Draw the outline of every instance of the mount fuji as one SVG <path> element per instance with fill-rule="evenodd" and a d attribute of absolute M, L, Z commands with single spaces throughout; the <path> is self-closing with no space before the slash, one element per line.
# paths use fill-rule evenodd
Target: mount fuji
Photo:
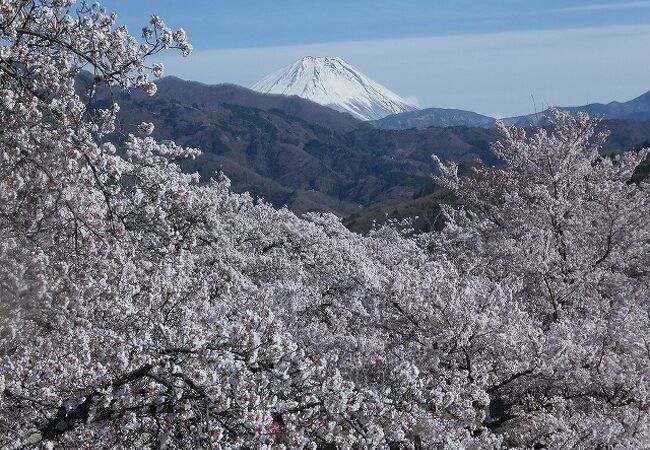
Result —
<path fill-rule="evenodd" d="M 306 57 L 267 76 L 250 88 L 261 93 L 288 95 L 295 95 L 329 107 L 338 111 L 346 112 L 362 120 L 376 120 L 390 115 L 420 109 L 415 103 L 407 100 L 363 74 L 357 69 L 338 57 Z"/>

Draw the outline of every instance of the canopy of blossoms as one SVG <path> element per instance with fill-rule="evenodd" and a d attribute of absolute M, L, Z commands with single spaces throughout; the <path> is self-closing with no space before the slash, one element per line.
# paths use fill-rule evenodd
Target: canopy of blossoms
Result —
<path fill-rule="evenodd" d="M 462 200 L 463 209 L 448 209 L 444 232 L 413 236 L 386 226 L 363 236 L 347 231 L 333 215 L 309 214 L 303 217 L 231 191 L 226 177 L 200 184 L 197 175 L 182 173 L 176 161 L 197 156 L 199 151 L 152 139 L 153 124 L 135 124 L 141 135 L 122 135 L 118 104 L 99 110 L 91 106 L 95 90 L 141 89 L 153 96 L 164 66 L 148 61 L 168 47 L 189 55 L 191 47 L 183 30 L 172 31 L 155 15 L 136 38 L 100 5 L 89 6 L 69 0 L 0 0 L 0 448 L 413 449 L 567 449 L 646 448 L 650 442 L 650 343 L 646 332 L 650 327 L 650 197 L 647 185 L 627 182 L 645 152 L 603 158 L 598 151 L 604 136 L 593 135 L 598 119 L 556 112 L 554 128 L 533 133 L 501 128 L 504 138 L 493 150 L 505 162 L 501 169 L 479 168 L 469 178 L 459 178 L 454 165 L 440 165 L 439 182 Z M 80 70 L 91 71 L 90 83 L 81 85 Z"/>

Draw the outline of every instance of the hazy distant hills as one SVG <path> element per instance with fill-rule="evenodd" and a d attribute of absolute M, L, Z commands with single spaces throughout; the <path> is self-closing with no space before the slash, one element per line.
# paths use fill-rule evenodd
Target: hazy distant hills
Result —
<path fill-rule="evenodd" d="M 400 130 L 412 128 L 447 127 L 461 126 L 490 128 L 494 127 L 496 119 L 473 112 L 455 109 L 431 108 L 391 115 L 381 119 L 370 122 L 378 128 Z"/>
<path fill-rule="evenodd" d="M 310 100 L 338 111 L 348 112 L 358 119 L 369 121 L 377 128 L 399 130 L 414 128 L 422 129 L 432 127 L 454 127 L 459 126 L 492 128 L 496 122 L 495 118 L 464 110 L 439 108 L 431 108 L 421 109 L 365 75 L 357 69 L 338 57 L 306 57 L 267 76 L 254 85 L 252 89 L 264 93 L 284 94 L 288 100 L 297 97 Z M 627 102 L 613 102 L 606 104 L 595 103 L 586 105 L 560 108 L 571 112 L 583 111 L 592 115 L 599 114 L 606 119 L 631 120 L 643 121 L 650 120 L 650 91 Z M 506 124 L 524 127 L 543 124 L 548 116 L 548 110 L 539 113 L 502 119 Z M 260 107 L 251 100 L 246 106 Z"/>
<path fill-rule="evenodd" d="M 575 107 L 560 107 L 558 108 L 573 113 L 581 111 L 593 115 L 600 114 L 605 119 L 631 120 L 640 121 L 650 120 L 650 90 L 640 96 L 626 102 L 622 102 L 614 101 L 606 104 L 596 103 Z M 548 116 L 548 109 L 540 113 L 503 119 L 505 124 L 523 127 L 543 124 Z"/>
<path fill-rule="evenodd" d="M 485 127 L 492 128 L 497 120 L 491 117 L 468 111 L 454 109 L 432 108 L 427 108 L 421 110 L 391 115 L 379 120 L 371 122 L 374 126 L 383 129 L 398 129 L 463 126 L 476 127 Z M 607 104 L 596 103 L 575 107 L 558 107 L 560 109 L 575 113 L 579 111 L 584 111 L 591 115 L 601 114 L 605 119 L 643 121 L 650 120 L 650 91 L 638 97 L 626 102 L 611 102 Z M 549 115 L 549 109 L 539 113 L 502 119 L 506 125 L 524 127 L 540 125 L 545 123 Z"/>
<path fill-rule="evenodd" d="M 423 129 L 431 127 L 469 127 L 494 128 L 495 118 L 464 110 L 440 108 L 419 109 L 387 88 L 372 80 L 340 58 L 320 58 L 306 57 L 266 77 L 250 89 L 231 84 L 208 85 L 196 82 L 189 82 L 173 77 L 166 77 L 158 81 L 159 88 L 158 97 L 165 97 L 204 107 L 211 107 L 227 104 L 257 108 L 267 111 L 276 110 L 300 119 L 340 132 L 346 132 L 366 126 L 389 130 Z M 573 113 L 580 111 L 602 115 L 605 119 L 642 121 L 650 120 L 650 91 L 638 97 L 625 102 L 614 101 L 606 104 L 596 103 L 581 106 L 559 107 Z M 542 125 L 547 121 L 549 110 L 538 113 L 501 119 L 508 125 L 524 127 Z"/>

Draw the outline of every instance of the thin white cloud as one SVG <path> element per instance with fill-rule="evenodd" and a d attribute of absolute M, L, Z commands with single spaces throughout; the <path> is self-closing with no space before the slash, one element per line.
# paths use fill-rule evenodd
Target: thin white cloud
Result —
<path fill-rule="evenodd" d="M 419 107 L 421 107 L 419 100 L 416 96 L 409 96 L 405 97 L 405 100 L 410 103 Z"/>
<path fill-rule="evenodd" d="M 632 1 L 630 2 L 621 2 L 609 3 L 591 4 L 569 7 L 564 7 L 546 10 L 542 11 L 548 13 L 561 13 L 582 12 L 599 11 L 618 10 L 650 8 L 650 1 Z"/>

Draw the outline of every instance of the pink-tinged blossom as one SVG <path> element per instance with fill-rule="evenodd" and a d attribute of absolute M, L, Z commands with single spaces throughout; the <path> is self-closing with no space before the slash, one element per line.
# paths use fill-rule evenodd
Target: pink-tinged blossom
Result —
<path fill-rule="evenodd" d="M 154 76 L 158 78 L 162 76 L 164 72 L 164 65 L 161 63 L 154 63 L 152 67 L 152 72 Z"/>

